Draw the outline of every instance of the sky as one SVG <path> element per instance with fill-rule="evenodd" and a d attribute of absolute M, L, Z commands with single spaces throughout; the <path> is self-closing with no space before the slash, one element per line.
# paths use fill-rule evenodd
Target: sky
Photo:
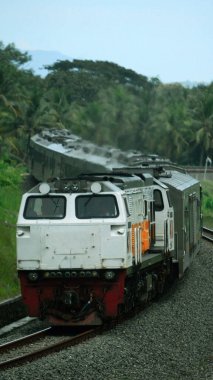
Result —
<path fill-rule="evenodd" d="M 5 46 L 10 43 L 14 43 L 17 48 L 26 51 L 38 50 L 57 51 L 73 59 L 86 59 L 107 61 L 112 62 L 146 76 L 159 78 L 163 83 L 182 82 L 210 83 L 213 79 L 213 0 L 208 0 L 0 0 L 0 40 Z"/>

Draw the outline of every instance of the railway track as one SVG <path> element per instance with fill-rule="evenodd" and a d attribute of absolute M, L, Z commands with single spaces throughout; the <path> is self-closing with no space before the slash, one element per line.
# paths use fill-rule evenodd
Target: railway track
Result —
<path fill-rule="evenodd" d="M 0 345 L 0 352 L 1 356 L 0 367 L 0 371 L 10 368 L 22 365 L 23 364 L 37 359 L 41 357 L 49 355 L 53 352 L 57 352 L 63 349 L 80 343 L 87 339 L 91 338 L 98 332 L 98 328 L 90 328 L 85 331 L 75 332 L 72 331 L 73 336 L 68 335 L 62 336 L 62 334 L 55 334 L 55 328 L 50 327 L 43 330 L 41 330 L 33 334 L 25 336 L 16 340 Z"/>
<path fill-rule="evenodd" d="M 203 227 L 202 230 L 202 238 L 210 242 L 213 242 L 213 230 L 206 227 Z"/>
<path fill-rule="evenodd" d="M 55 334 L 55 329 L 51 327 L 46 328 L 30 335 L 25 336 L 16 340 L 0 345 L 0 371 L 10 368 L 14 367 L 19 366 L 27 362 L 33 361 L 41 357 L 46 356 L 54 352 L 57 352 L 63 349 L 80 343 L 87 339 L 91 338 L 100 332 L 100 328 L 91 328 L 87 330 L 81 331 L 83 330 L 74 331 L 64 334 L 60 330 L 59 335 Z M 202 233 L 202 238 L 211 242 L 213 242 L 213 230 L 203 226 Z"/>
<path fill-rule="evenodd" d="M 144 305 L 137 308 L 133 311 L 130 311 L 126 314 L 120 317 L 118 320 L 114 320 L 101 326 L 88 328 L 86 327 L 78 327 L 76 331 L 69 328 L 51 327 L 38 331 L 34 333 L 0 345 L 0 372 L 9 368 L 13 368 L 38 359 L 39 358 L 44 357 L 54 352 L 58 352 L 64 349 L 81 343 L 84 341 L 113 328 L 117 325 L 133 317 L 144 309 Z"/>

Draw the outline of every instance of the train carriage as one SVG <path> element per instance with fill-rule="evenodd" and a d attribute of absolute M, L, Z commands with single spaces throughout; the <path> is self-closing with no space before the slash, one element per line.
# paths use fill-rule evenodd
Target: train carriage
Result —
<path fill-rule="evenodd" d="M 172 177 L 162 178 L 162 181 L 168 186 L 170 194 L 171 201 L 174 207 L 175 240 L 175 248 L 174 257 L 176 258 L 179 268 L 179 275 L 182 276 L 184 272 L 190 265 L 193 258 L 198 252 L 200 247 L 201 233 L 201 226 L 202 222 L 201 217 L 201 187 L 199 181 L 185 173 L 180 171 L 172 170 Z"/>

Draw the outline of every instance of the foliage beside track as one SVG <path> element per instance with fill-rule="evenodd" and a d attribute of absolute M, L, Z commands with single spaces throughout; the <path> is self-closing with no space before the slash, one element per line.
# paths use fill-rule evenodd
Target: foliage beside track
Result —
<path fill-rule="evenodd" d="M 203 222 L 204 226 L 208 226 L 209 228 L 213 229 L 213 181 L 209 181 L 205 180 L 207 181 L 201 181 L 202 186 L 203 190 L 202 205 L 203 218 Z"/>
<path fill-rule="evenodd" d="M 19 285 L 16 270 L 16 238 L 15 240 L 16 233 L 15 228 L 22 190 L 22 182 L 25 171 L 24 167 L 14 166 L 14 163 L 6 163 L 0 160 L 0 300 L 9 298 L 19 293 Z"/>

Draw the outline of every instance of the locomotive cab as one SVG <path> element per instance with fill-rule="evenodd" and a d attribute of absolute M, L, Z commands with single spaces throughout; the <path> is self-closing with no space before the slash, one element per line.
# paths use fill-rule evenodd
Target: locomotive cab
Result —
<path fill-rule="evenodd" d="M 68 268 L 75 269 L 81 268 L 83 270 L 94 268 L 99 269 L 104 268 L 109 266 L 109 260 L 111 267 L 116 268 L 125 267 L 127 264 L 127 260 L 125 239 L 126 233 L 126 214 L 125 205 L 122 196 L 119 192 L 105 192 L 97 194 L 93 193 L 62 193 L 39 194 L 33 193 L 24 196 L 18 222 L 17 233 L 17 245 L 18 267 L 21 269 L 29 269 L 34 266 L 41 270 L 51 269 L 55 270 Z"/>
<path fill-rule="evenodd" d="M 154 192 L 154 204 L 155 226 L 155 240 L 154 249 L 162 249 L 162 247 L 164 251 L 170 252 L 174 250 L 174 210 L 170 200 L 169 191 L 167 187 L 163 184 L 155 179 Z"/>

